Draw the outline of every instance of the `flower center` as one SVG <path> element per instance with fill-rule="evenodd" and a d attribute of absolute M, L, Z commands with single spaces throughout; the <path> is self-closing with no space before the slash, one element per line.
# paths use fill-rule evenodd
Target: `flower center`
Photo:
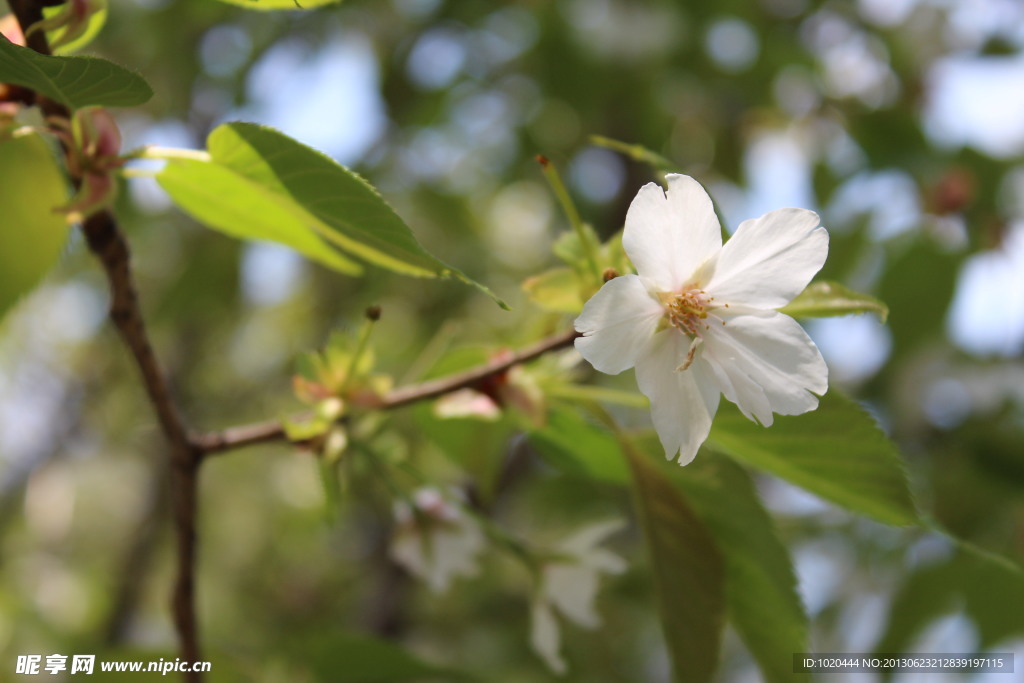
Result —
<path fill-rule="evenodd" d="M 671 297 L 666 303 L 666 314 L 670 323 L 675 327 L 690 335 L 696 335 L 701 326 L 707 327 L 706 319 L 708 315 L 707 309 L 714 297 L 709 297 L 704 290 L 692 289 Z"/>

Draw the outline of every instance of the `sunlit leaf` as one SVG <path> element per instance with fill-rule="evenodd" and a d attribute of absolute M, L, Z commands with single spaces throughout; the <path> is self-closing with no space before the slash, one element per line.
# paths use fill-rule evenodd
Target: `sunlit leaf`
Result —
<path fill-rule="evenodd" d="M 67 239 L 68 225 L 63 215 L 53 210 L 67 201 L 67 184 L 48 145 L 38 134 L 29 134 L 0 142 L 0 205 L 3 217 L 0 221 L 0 318 L 21 297 L 34 287 L 56 262 Z"/>
<path fill-rule="evenodd" d="M 773 426 L 765 428 L 747 419 L 731 404 L 723 403 L 715 420 L 709 439 L 712 445 L 736 459 L 802 487 L 840 506 L 888 524 L 911 525 L 919 522 L 902 461 L 896 448 L 865 411 L 849 399 L 833 390 L 821 400 L 817 410 L 798 416 L 776 416 Z"/>
<path fill-rule="evenodd" d="M 807 651 L 807 620 L 796 587 L 796 580 L 790 557 L 760 499 L 747 472 L 726 458 L 705 452 L 686 468 L 670 467 L 674 480 L 682 489 L 698 514 L 709 528 L 723 557 L 726 577 L 726 595 L 732 623 L 758 662 L 764 680 L 783 683 L 792 680 L 792 653 Z M 660 444 L 653 438 L 650 452 L 661 454 Z"/>
<path fill-rule="evenodd" d="M 153 91 L 145 80 L 137 73 L 102 58 L 79 56 L 55 56 L 43 55 L 27 48 L 15 45 L 5 38 L 0 37 L 0 82 L 23 86 L 74 109 L 92 105 L 109 106 L 135 106 L 146 102 L 152 97 Z"/>
<path fill-rule="evenodd" d="M 797 318 L 842 316 L 852 314 L 873 313 L 877 314 L 883 323 L 887 320 L 889 309 L 883 302 L 876 298 L 850 289 L 839 283 L 830 281 L 818 281 L 811 284 L 780 311 Z"/>
<path fill-rule="evenodd" d="M 715 679 L 726 609 L 725 588 L 725 563 L 711 534 L 675 485 L 661 469 L 627 442 L 623 442 L 633 476 L 638 512 L 648 546 L 657 604 L 669 653 L 674 666 L 674 680 L 678 683 L 701 683 Z"/>
<path fill-rule="evenodd" d="M 211 227 L 242 239 L 267 239 L 280 242 L 342 272 L 354 273 L 357 269 L 347 256 L 353 256 L 378 266 L 407 275 L 422 277 L 454 278 L 474 286 L 494 298 L 486 288 L 428 254 L 417 241 L 409 228 L 368 182 L 326 156 L 274 130 L 250 123 L 232 123 L 219 126 L 209 135 L 208 146 L 211 160 L 173 159 L 158 177 L 162 186 L 183 209 Z"/>
<path fill-rule="evenodd" d="M 340 272 L 354 275 L 362 272 L 362 267 L 330 246 L 315 232 L 308 227 L 313 220 L 296 206 L 264 192 L 260 185 L 218 164 L 188 159 L 177 159 L 169 162 L 158 177 L 160 184 L 180 207 L 201 222 L 235 238 L 273 241 L 289 246 L 312 260 Z"/>

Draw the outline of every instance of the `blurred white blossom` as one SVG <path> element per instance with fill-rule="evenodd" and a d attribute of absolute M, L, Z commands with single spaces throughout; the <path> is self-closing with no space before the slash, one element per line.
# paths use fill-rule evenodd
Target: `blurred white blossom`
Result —
<path fill-rule="evenodd" d="M 412 503 L 399 502 L 394 505 L 397 526 L 390 550 L 392 559 L 413 574 L 426 582 L 434 592 L 445 592 L 454 576 L 473 577 L 480 571 L 475 560 L 485 545 L 485 537 L 478 523 L 459 505 L 447 499 L 434 488 L 423 488 L 414 493 Z"/>
<path fill-rule="evenodd" d="M 601 622 L 594 609 L 594 601 L 598 592 L 600 573 L 620 574 L 628 567 L 623 559 L 607 550 L 597 547 L 604 539 L 624 526 L 622 520 L 611 520 L 588 526 L 559 545 L 555 552 L 562 558 L 548 562 L 543 568 L 540 583 L 532 607 L 531 643 L 534 649 L 552 670 L 559 674 L 565 673 L 567 667 L 561 656 L 561 635 L 555 609 L 571 622 L 588 629 L 596 628 Z"/>

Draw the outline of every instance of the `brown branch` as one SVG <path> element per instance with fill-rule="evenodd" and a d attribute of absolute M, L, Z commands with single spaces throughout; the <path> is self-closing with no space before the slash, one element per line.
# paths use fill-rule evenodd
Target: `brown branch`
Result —
<path fill-rule="evenodd" d="M 172 598 L 172 612 L 183 660 L 196 662 L 201 659 L 195 610 L 195 577 L 198 470 L 202 453 L 192 440 L 170 391 L 169 384 L 156 358 L 141 313 L 130 267 L 130 253 L 127 243 L 110 211 L 102 211 L 89 217 L 82 226 L 90 249 L 102 264 L 108 280 L 111 296 L 110 316 L 122 339 L 131 352 L 141 373 L 144 385 L 163 432 L 171 448 L 171 469 L 170 478 L 177 547 L 177 572 Z M 190 672 L 185 674 L 186 681 L 197 682 L 202 681 L 202 673 Z"/>
<path fill-rule="evenodd" d="M 507 357 L 461 372 L 437 379 L 396 389 L 367 407 L 380 410 L 390 410 L 423 400 L 431 399 L 462 388 L 470 387 L 488 378 L 506 371 L 512 367 L 537 358 L 549 352 L 569 346 L 580 335 L 574 330 L 569 330 L 546 338 Z M 205 455 L 220 453 L 262 443 L 281 441 L 286 438 L 282 422 L 277 419 L 234 427 L 193 437 L 193 443 Z M 293 415 L 290 420 L 299 421 L 309 418 L 309 413 Z"/>
<path fill-rule="evenodd" d="M 162 430 L 171 447 L 171 475 L 169 484 L 172 493 L 178 552 L 177 575 L 172 598 L 172 612 L 183 660 L 195 662 L 200 660 L 194 589 L 198 468 L 201 461 L 199 449 L 194 445 L 170 392 L 169 384 L 156 358 L 142 317 L 131 269 L 129 248 L 112 213 L 105 210 L 88 217 L 82 226 L 89 248 L 102 264 L 111 292 L 110 317 L 132 355 L 142 375 L 143 383 Z M 23 31 L 41 19 L 46 0 L 11 0 L 10 5 Z M 46 115 L 69 119 L 70 111 L 63 105 L 36 94 L 35 101 Z M 36 31 L 27 41 L 28 47 L 42 54 L 51 54 L 44 31 Z M 201 673 L 185 673 L 185 680 L 195 683 L 202 681 Z"/>

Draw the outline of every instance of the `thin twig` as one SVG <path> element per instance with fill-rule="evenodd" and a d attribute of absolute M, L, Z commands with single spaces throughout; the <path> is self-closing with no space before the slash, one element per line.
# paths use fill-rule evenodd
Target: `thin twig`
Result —
<path fill-rule="evenodd" d="M 367 407 L 379 410 L 390 410 L 423 400 L 434 398 L 459 389 L 472 386 L 483 380 L 506 371 L 512 367 L 537 358 L 549 352 L 569 346 L 580 334 L 571 329 L 546 338 L 511 355 L 459 373 L 397 389 Z M 193 437 L 193 442 L 204 455 L 220 453 L 258 444 L 284 440 L 286 436 L 282 422 L 277 419 L 234 427 Z M 289 420 L 302 421 L 310 416 L 304 413 L 292 416 Z"/>

